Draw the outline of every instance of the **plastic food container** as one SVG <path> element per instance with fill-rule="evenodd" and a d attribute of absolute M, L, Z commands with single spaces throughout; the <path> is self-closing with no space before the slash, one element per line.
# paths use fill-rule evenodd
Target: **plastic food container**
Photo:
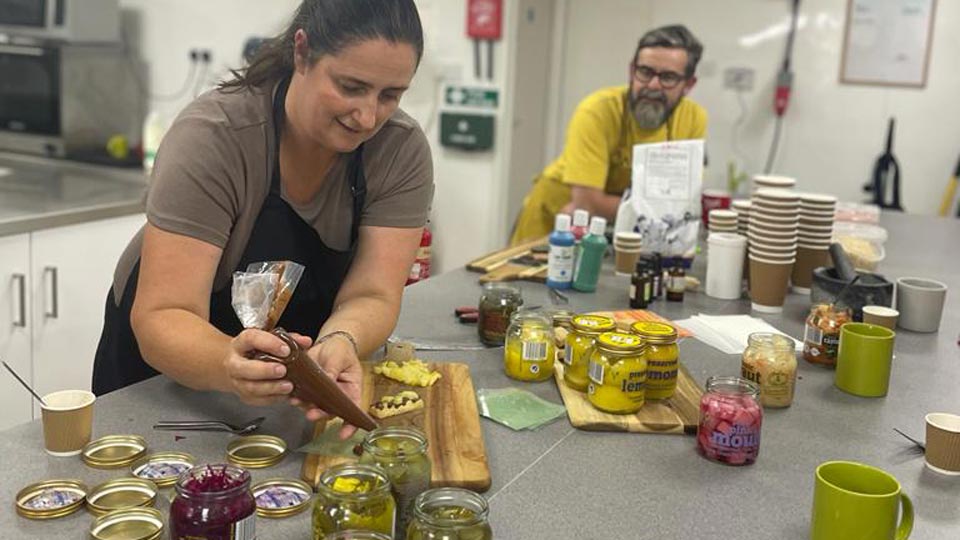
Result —
<path fill-rule="evenodd" d="M 839 222 L 834 223 L 834 240 L 842 245 L 852 263 L 857 269 L 865 271 L 874 271 L 879 263 L 885 258 L 884 244 L 888 237 L 887 231 L 882 227 L 865 223 Z"/>

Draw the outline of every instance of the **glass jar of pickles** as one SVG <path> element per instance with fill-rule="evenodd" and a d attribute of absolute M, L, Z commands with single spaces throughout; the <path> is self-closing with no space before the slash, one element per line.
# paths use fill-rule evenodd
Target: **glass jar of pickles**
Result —
<path fill-rule="evenodd" d="M 493 536 L 488 520 L 488 502 L 481 496 L 471 491 L 458 488 L 437 488 L 425 492 L 417 498 L 414 508 L 414 517 L 407 532 L 407 540 L 492 540 Z"/>
<path fill-rule="evenodd" d="M 555 348 L 552 319 L 539 310 L 520 310 L 513 314 L 507 334 L 504 355 L 505 372 L 509 377 L 523 381 L 542 381 L 550 378 L 554 374 Z"/>
<path fill-rule="evenodd" d="M 710 460 L 733 465 L 750 465 L 758 458 L 763 412 L 759 402 L 760 390 L 756 383 L 737 377 L 708 377 L 705 392 L 701 397 L 697 439 L 697 448 L 700 454 Z"/>
<path fill-rule="evenodd" d="M 198 465 L 181 474 L 175 485 L 176 496 L 170 506 L 169 525 L 172 539 L 200 538 L 214 540 L 248 539 L 255 537 L 256 502 L 250 488 L 251 477 L 249 472 L 239 467 L 225 464 Z"/>
<path fill-rule="evenodd" d="M 371 531 L 355 530 L 348 530 L 346 531 L 340 531 L 329 534 L 322 540 L 395 540 L 384 534 Z"/>
<path fill-rule="evenodd" d="M 829 366 L 836 366 L 841 326 L 853 320 L 852 311 L 848 308 L 844 308 L 831 304 L 821 303 L 813 305 L 806 321 L 804 335 L 803 356 L 808 362 Z"/>
<path fill-rule="evenodd" d="M 564 380 L 568 387 L 582 392 L 587 390 L 589 382 L 587 371 L 589 362 L 595 347 L 596 338 L 602 333 L 616 330 L 616 324 L 614 320 L 608 317 L 593 315 L 578 315 L 573 317 L 572 322 L 573 331 L 567 335 L 563 360 L 565 365 L 563 374 Z"/>
<path fill-rule="evenodd" d="M 428 443 L 425 435 L 417 429 L 408 427 L 382 427 L 368 433 L 363 443 L 363 453 L 360 458 L 360 463 L 380 466 L 386 473 L 390 480 L 393 494 L 397 507 L 397 540 L 402 540 L 408 523 L 412 515 L 414 501 L 419 494 L 429 489 L 431 478 L 431 464 L 427 453 Z"/>
<path fill-rule="evenodd" d="M 651 321 L 640 321 L 631 325 L 631 331 L 642 338 L 646 344 L 647 374 L 646 399 L 666 399 L 672 397 L 676 389 L 679 366 L 679 349 L 677 345 L 678 334 L 676 328 L 666 323 Z"/>
<path fill-rule="evenodd" d="M 520 288 L 515 285 L 499 282 L 485 283 L 478 305 L 478 330 L 480 339 L 485 345 L 494 346 L 503 345 L 512 314 L 521 306 L 523 302 Z"/>
<path fill-rule="evenodd" d="M 385 471 L 377 466 L 362 464 L 346 464 L 327 469 L 321 476 L 317 486 L 317 494 L 313 510 L 313 540 L 320 540 L 330 533 L 347 530 L 367 530 L 381 533 L 393 537 L 395 530 L 396 505 L 391 492 L 391 484 Z"/>
<path fill-rule="evenodd" d="M 602 411 L 617 414 L 629 414 L 637 411 L 644 405 L 647 376 L 647 361 L 645 355 L 645 344 L 639 336 L 621 332 L 605 332 L 596 339 L 596 348 L 591 357 L 588 369 L 589 382 L 588 389 L 588 401 L 596 408 Z"/>
<path fill-rule="evenodd" d="M 760 400 L 763 407 L 781 408 L 790 406 L 793 399 L 796 379 L 797 363 L 794 340 L 781 334 L 760 332 L 751 334 L 748 338 L 748 346 L 742 355 L 741 376 L 755 383 L 760 387 Z"/>

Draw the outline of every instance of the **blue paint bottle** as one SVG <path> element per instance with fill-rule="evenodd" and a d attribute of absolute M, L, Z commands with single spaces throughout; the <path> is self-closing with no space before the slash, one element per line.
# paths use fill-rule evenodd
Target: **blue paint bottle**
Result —
<path fill-rule="evenodd" d="M 555 228 L 549 237 L 548 274 L 546 283 L 548 287 L 558 289 L 570 289 L 573 280 L 574 262 L 575 238 L 571 231 L 571 216 L 567 214 L 558 214 L 555 219 Z"/>

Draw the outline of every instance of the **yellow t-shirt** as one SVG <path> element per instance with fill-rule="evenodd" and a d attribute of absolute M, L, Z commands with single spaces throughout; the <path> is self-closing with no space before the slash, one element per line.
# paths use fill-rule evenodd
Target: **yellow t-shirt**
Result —
<path fill-rule="evenodd" d="M 627 109 L 627 86 L 601 88 L 580 102 L 569 124 L 563 153 L 543 170 L 525 201 L 511 240 L 512 245 L 547 235 L 552 229 L 555 214 L 570 201 L 570 186 L 581 186 L 601 189 L 609 194 L 620 195 L 631 183 L 632 147 L 637 144 L 706 138 L 707 114 L 703 107 L 686 97 L 682 98 L 666 122 L 656 129 L 642 129 Z"/>

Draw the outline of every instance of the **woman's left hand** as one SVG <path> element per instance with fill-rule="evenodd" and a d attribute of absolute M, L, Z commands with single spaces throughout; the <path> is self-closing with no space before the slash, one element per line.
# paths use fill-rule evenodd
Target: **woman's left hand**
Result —
<path fill-rule="evenodd" d="M 359 359 L 351 342 L 342 337 L 333 336 L 329 339 L 310 348 L 306 354 L 331 377 L 351 400 L 359 405 L 361 400 L 362 368 Z M 290 403 L 303 409 L 307 419 L 314 422 L 329 418 L 330 414 L 316 407 L 312 404 L 304 402 L 296 398 L 291 398 Z M 347 439 L 356 431 L 356 427 L 345 423 L 339 433 L 341 439 Z"/>

